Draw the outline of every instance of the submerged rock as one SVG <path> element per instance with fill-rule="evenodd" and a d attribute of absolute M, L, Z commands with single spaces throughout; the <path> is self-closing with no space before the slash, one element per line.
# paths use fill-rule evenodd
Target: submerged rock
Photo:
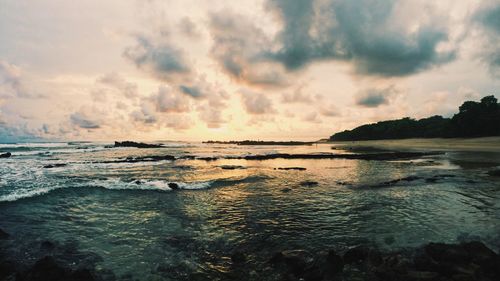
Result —
<path fill-rule="evenodd" d="M 299 183 L 302 187 L 303 186 L 309 187 L 318 185 L 319 183 L 315 181 L 303 181 Z"/>
<path fill-rule="evenodd" d="M 4 240 L 9 238 L 10 236 L 8 233 L 1 229 L 0 230 L 0 240 Z"/>
<path fill-rule="evenodd" d="M 240 251 L 235 251 L 231 256 L 231 261 L 235 264 L 240 264 L 245 262 L 246 260 L 246 254 Z"/>
<path fill-rule="evenodd" d="M 47 168 L 48 169 L 50 168 L 63 167 L 68 165 L 65 163 L 57 163 L 55 164 L 50 164 L 43 166 L 43 168 Z"/>
<path fill-rule="evenodd" d="M 223 165 L 218 167 L 222 168 L 220 169 L 228 170 L 245 169 L 247 168 L 245 166 L 237 165 Z"/>
<path fill-rule="evenodd" d="M 0 154 L 0 158 L 8 158 L 12 156 L 13 155 L 9 152 L 4 153 Z"/>

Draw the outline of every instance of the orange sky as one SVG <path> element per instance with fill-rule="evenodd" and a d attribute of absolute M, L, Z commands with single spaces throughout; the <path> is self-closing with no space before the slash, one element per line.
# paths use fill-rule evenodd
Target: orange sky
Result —
<path fill-rule="evenodd" d="M 315 140 L 364 123 L 407 116 L 418 118 L 436 114 L 451 116 L 463 101 L 498 93 L 500 61 L 500 3 L 496 1 L 335 0 L 193 1 L 126 1 L 0 0 L 0 142 L 38 139 L 61 140 L 103 140 L 126 139 L 149 140 L 168 139 L 177 140 L 282 139 Z"/>

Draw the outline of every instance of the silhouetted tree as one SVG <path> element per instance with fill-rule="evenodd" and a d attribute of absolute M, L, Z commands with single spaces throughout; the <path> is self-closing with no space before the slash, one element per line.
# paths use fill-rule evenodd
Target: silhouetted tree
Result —
<path fill-rule="evenodd" d="M 500 106 L 494 96 L 485 96 L 480 102 L 468 101 L 464 102 L 459 108 L 459 112 L 451 118 L 444 118 L 441 116 L 434 116 L 427 118 L 416 120 L 407 117 L 397 120 L 383 121 L 373 124 L 363 125 L 352 130 L 348 130 L 332 135 L 329 139 L 338 141 L 357 140 L 392 139 L 417 138 L 456 137 L 471 137 L 494 136 L 500 135 Z"/>

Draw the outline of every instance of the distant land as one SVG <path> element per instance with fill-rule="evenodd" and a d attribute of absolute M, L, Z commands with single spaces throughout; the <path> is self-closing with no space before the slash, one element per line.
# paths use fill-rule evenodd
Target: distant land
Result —
<path fill-rule="evenodd" d="M 438 115 L 418 120 L 412 119 L 408 117 L 396 120 L 383 121 L 371 124 L 363 125 L 351 130 L 348 130 L 334 134 L 328 139 L 331 141 L 352 141 L 375 140 L 405 139 L 414 138 L 473 138 L 495 136 L 500 136 L 500 105 L 495 97 L 493 95 L 482 98 L 480 102 L 470 101 L 464 102 L 459 108 L 459 112 L 451 118 L 445 118 Z"/>
<path fill-rule="evenodd" d="M 211 144 L 226 144 L 247 145 L 285 145 L 289 146 L 300 145 L 311 145 L 315 143 L 316 142 L 311 142 L 291 141 L 257 141 L 253 140 L 235 141 L 215 141 L 209 140 L 211 141 L 206 141 L 202 143 Z"/>

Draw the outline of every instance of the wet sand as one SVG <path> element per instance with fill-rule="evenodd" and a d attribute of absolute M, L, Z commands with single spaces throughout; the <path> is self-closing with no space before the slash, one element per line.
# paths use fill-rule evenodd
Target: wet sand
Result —
<path fill-rule="evenodd" d="M 353 148 L 370 147 L 379 149 L 398 150 L 419 150 L 442 151 L 466 151 L 489 152 L 500 152 L 500 137 L 486 137 L 482 138 L 453 138 L 445 139 L 441 138 L 429 139 L 413 139 L 391 140 L 350 141 L 340 142 L 330 142 L 334 147 L 343 148 L 347 148 L 351 147 Z"/>

